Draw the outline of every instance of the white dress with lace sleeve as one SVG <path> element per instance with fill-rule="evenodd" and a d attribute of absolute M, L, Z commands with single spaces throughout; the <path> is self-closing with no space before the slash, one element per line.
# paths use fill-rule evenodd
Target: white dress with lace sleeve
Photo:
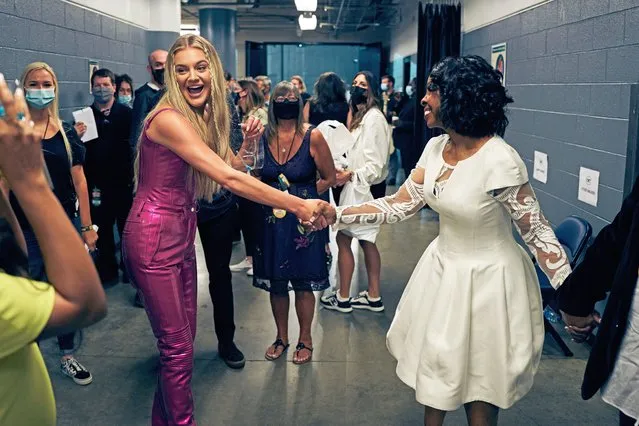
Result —
<path fill-rule="evenodd" d="M 397 376 L 414 390 L 419 403 L 450 412 L 466 403 L 479 400 L 507 409 L 530 390 L 540 360 L 544 336 L 543 314 L 539 286 L 534 266 L 526 251 L 515 242 L 512 230 L 513 221 L 554 287 L 558 287 L 570 272 L 570 267 L 565 253 L 543 215 L 528 180 L 527 171 L 519 155 L 499 137 L 492 138 L 473 156 L 457 163 L 444 182 L 441 177 L 446 166 L 442 154 L 449 136 L 441 136 L 429 142 L 417 166 L 421 171 L 412 175 L 396 195 L 352 207 L 340 207 L 337 227 L 355 223 L 377 224 L 398 222 L 411 216 L 426 204 L 439 213 L 440 234 L 428 247 L 417 265 L 400 301 L 387 337 L 387 346 L 397 361 Z"/>

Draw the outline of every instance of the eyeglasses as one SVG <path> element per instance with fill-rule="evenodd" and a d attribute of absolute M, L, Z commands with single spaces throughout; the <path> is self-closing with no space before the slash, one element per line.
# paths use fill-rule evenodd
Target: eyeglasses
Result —
<path fill-rule="evenodd" d="M 299 100 L 297 97 L 293 96 L 283 97 L 285 96 L 280 96 L 275 99 L 275 102 L 279 102 L 277 103 L 283 102 L 287 100 L 291 102 L 299 102 Z"/>

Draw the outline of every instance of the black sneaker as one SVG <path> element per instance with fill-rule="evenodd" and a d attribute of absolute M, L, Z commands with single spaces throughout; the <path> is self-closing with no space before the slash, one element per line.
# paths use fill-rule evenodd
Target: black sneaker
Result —
<path fill-rule="evenodd" d="M 320 305 L 327 309 L 331 310 L 335 310 L 344 313 L 350 313 L 353 309 L 351 305 L 351 299 L 344 301 L 339 301 L 336 294 L 331 295 L 320 298 Z"/>
<path fill-rule="evenodd" d="M 73 357 L 68 358 L 63 358 L 61 361 L 61 369 L 62 373 L 71 378 L 72 378 L 75 383 L 79 385 L 87 385 L 92 383 L 93 379 L 91 373 L 81 364 Z"/>
<path fill-rule="evenodd" d="M 376 301 L 370 301 L 367 290 L 359 293 L 359 295 L 351 300 L 352 308 L 357 309 L 364 309 L 369 310 L 375 312 L 380 312 L 384 311 L 384 306 L 381 298 Z"/>
<path fill-rule="evenodd" d="M 245 358 L 243 354 L 237 347 L 233 341 L 229 344 L 218 344 L 218 351 L 219 355 L 227 365 L 229 367 L 233 369 L 242 369 L 245 365 Z"/>

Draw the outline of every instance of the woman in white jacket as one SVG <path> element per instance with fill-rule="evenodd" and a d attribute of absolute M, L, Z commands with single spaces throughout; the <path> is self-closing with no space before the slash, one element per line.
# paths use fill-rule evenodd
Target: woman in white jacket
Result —
<path fill-rule="evenodd" d="M 336 202 L 340 204 L 357 204 L 385 196 L 388 158 L 390 153 L 390 131 L 385 117 L 380 108 L 380 100 L 373 74 L 367 71 L 361 71 L 353 79 L 351 90 L 349 122 L 348 127 L 356 143 L 347 154 L 348 168 L 337 172 L 337 186 L 341 188 L 334 192 Z M 338 261 L 340 284 L 336 294 L 323 297 L 320 302 L 325 308 L 345 313 L 352 312 L 353 308 L 381 312 L 384 308 L 380 294 L 381 257 L 375 242 L 379 229 L 378 225 L 358 225 L 342 229 L 337 235 L 336 239 L 339 250 Z M 359 293 L 357 297 L 350 299 L 350 287 L 355 265 L 351 244 L 353 238 L 357 239 L 363 249 L 368 278 L 368 290 Z"/>

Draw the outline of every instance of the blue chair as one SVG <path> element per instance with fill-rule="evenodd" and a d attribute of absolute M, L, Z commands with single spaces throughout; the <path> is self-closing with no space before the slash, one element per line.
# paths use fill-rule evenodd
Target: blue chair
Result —
<path fill-rule="evenodd" d="M 586 220 L 576 216 L 570 216 L 565 219 L 556 227 L 555 232 L 556 236 L 566 252 L 572 268 L 576 266 L 585 250 L 592 234 L 592 227 Z M 555 304 L 555 290 L 551 285 L 548 279 L 536 262 L 535 266 L 541 289 L 542 301 L 544 310 L 548 306 L 557 311 Z M 552 325 L 544 315 L 544 321 L 545 331 L 551 335 L 560 347 L 566 356 L 573 356 L 572 352 Z"/>

